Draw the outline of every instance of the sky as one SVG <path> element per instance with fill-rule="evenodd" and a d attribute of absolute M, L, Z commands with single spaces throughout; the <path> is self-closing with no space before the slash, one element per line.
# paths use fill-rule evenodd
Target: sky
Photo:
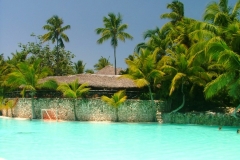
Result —
<path fill-rule="evenodd" d="M 110 63 L 114 64 L 114 59 L 113 48 L 110 43 L 110 39 L 102 44 L 97 44 L 97 40 L 101 37 L 94 32 L 96 28 L 104 27 L 103 24 L 103 17 L 108 15 L 110 13 L 121 14 L 123 19 L 122 23 L 128 24 L 128 29 L 124 31 L 133 36 L 133 40 L 127 40 L 125 42 L 119 42 L 116 52 L 117 56 L 117 67 L 124 69 L 127 67 L 124 60 L 126 58 L 133 53 L 135 46 L 139 43 L 144 42 L 143 33 L 147 30 L 163 26 L 168 20 L 159 19 L 161 14 L 171 12 L 166 8 L 167 4 L 172 2 L 172 0 L 37 0 L 0 0 L 0 54 L 4 54 L 5 59 L 13 56 L 10 54 L 21 50 L 18 46 L 19 43 L 26 44 L 29 42 L 35 42 L 34 37 L 29 36 L 33 33 L 36 35 L 42 35 L 48 32 L 42 28 L 46 23 L 46 21 L 54 15 L 58 15 L 64 22 L 63 26 L 68 25 L 72 26 L 70 30 L 65 31 L 71 41 L 65 44 L 65 49 L 71 51 L 76 57 L 71 61 L 76 62 L 81 59 L 86 64 L 85 69 L 94 69 L 94 64 L 96 64 L 101 57 L 109 58 Z M 185 16 L 199 20 L 201 20 L 206 6 L 213 1 L 209 0 L 180 0 L 184 4 Z M 237 0 L 229 0 L 230 5 L 235 4 Z"/>

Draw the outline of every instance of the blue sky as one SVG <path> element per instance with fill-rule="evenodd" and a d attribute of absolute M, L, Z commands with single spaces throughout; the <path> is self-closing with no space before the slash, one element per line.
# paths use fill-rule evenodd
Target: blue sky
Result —
<path fill-rule="evenodd" d="M 46 24 L 46 20 L 56 14 L 64 20 L 64 25 L 71 25 L 71 29 L 65 32 L 69 36 L 70 42 L 65 44 L 65 49 L 70 51 L 77 56 L 72 60 L 75 62 L 82 59 L 86 65 L 86 69 L 93 69 L 93 65 L 97 63 L 98 59 L 102 56 L 109 59 L 112 64 L 114 63 L 113 50 L 109 40 L 100 45 L 95 42 L 101 37 L 94 32 L 95 28 L 103 27 L 102 19 L 110 12 L 119 13 L 123 16 L 123 23 L 128 24 L 128 28 L 126 31 L 134 37 L 132 41 L 128 40 L 124 43 L 120 41 L 117 50 L 117 67 L 123 68 L 127 67 L 124 60 L 128 55 L 132 54 L 135 46 L 139 43 L 143 42 L 143 32 L 149 29 L 154 29 L 161 26 L 168 21 L 160 19 L 160 14 L 171 12 L 165 7 L 173 0 L 75 0 L 41 0 L 37 1 L 29 0 L 0 0 L 0 53 L 4 53 L 4 58 L 11 57 L 11 53 L 15 53 L 17 49 L 19 52 L 18 43 L 28 44 L 26 42 L 33 42 L 36 40 L 31 36 L 31 33 L 35 33 L 35 35 L 42 35 L 47 32 L 41 28 Z M 184 3 L 185 11 L 185 16 L 200 20 L 202 20 L 202 16 L 205 8 L 208 3 L 212 1 L 209 0 L 180 0 Z M 229 4 L 235 4 L 236 0 L 230 0 Z"/>

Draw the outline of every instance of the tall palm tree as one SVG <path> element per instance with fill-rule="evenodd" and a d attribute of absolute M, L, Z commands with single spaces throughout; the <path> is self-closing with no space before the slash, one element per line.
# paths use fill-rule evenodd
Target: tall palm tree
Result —
<path fill-rule="evenodd" d="M 57 43 L 56 47 L 57 51 L 57 59 L 56 57 L 57 65 L 57 69 L 59 69 L 58 63 L 59 61 L 59 47 L 65 48 L 63 41 L 64 40 L 65 42 L 69 42 L 69 40 L 68 36 L 63 32 L 71 28 L 70 25 L 67 25 L 62 27 L 63 23 L 64 23 L 63 20 L 56 15 L 54 15 L 49 19 L 47 20 L 47 24 L 43 26 L 43 29 L 48 31 L 47 33 L 42 36 L 42 38 L 43 42 L 50 41 L 51 39 L 52 43 L 58 42 Z M 59 74 L 57 71 L 57 75 Z"/>
<path fill-rule="evenodd" d="M 204 13 L 203 18 L 205 21 L 209 22 L 218 26 L 225 27 L 226 27 L 230 24 L 235 21 L 239 21 L 240 7 L 240 0 L 237 0 L 237 1 L 233 8 L 228 6 L 228 0 L 219 0 L 219 2 L 218 3 L 214 1 L 207 5 L 207 6 Z"/>
<path fill-rule="evenodd" d="M 111 45 L 113 46 L 114 50 L 114 58 L 115 72 L 115 76 L 117 72 L 116 69 L 116 48 L 118 45 L 118 40 L 125 42 L 125 39 L 133 39 L 133 37 L 129 34 L 123 31 L 128 28 L 128 25 L 126 24 L 122 24 L 122 17 L 119 13 L 117 16 L 113 13 L 109 13 L 108 16 L 103 18 L 104 27 L 106 28 L 98 28 L 95 30 L 97 34 L 101 34 L 101 38 L 97 40 L 97 43 L 100 44 L 109 39 L 111 39 Z"/>
<path fill-rule="evenodd" d="M 32 102 L 32 118 L 34 119 L 36 118 L 35 113 L 35 111 L 33 103 L 33 98 L 35 94 L 37 89 L 45 88 L 50 89 L 54 89 L 54 91 L 57 87 L 57 84 L 55 80 L 49 80 L 41 83 L 41 79 L 51 74 L 51 70 L 47 67 L 42 67 L 40 66 L 41 62 L 40 58 L 32 64 L 25 62 L 18 63 L 16 66 L 12 66 L 12 71 L 8 74 L 6 78 L 5 85 L 10 87 L 13 88 L 20 88 L 22 89 L 21 93 L 24 98 L 25 94 L 25 91 L 30 91 L 31 98 Z"/>
<path fill-rule="evenodd" d="M 76 113 L 76 107 L 77 99 L 78 97 L 82 97 L 91 89 L 86 87 L 89 85 L 86 83 L 84 83 L 80 85 L 77 78 L 76 80 L 75 80 L 75 81 L 68 83 L 63 83 L 58 86 L 57 90 L 61 91 L 65 97 L 72 98 L 74 98 L 74 110 L 73 108 L 74 114 L 74 119 L 76 122 L 77 118 Z"/>
<path fill-rule="evenodd" d="M 95 70 L 99 71 L 100 70 L 105 67 L 112 64 L 109 62 L 109 58 L 107 59 L 103 57 L 102 57 L 97 61 L 99 62 L 94 65 Z"/>
<path fill-rule="evenodd" d="M 103 96 L 101 97 L 102 101 L 103 101 L 107 103 L 111 106 L 115 108 L 116 112 L 115 111 L 116 115 L 116 122 L 120 121 L 119 120 L 118 115 L 118 109 L 122 104 L 123 103 L 124 103 L 127 98 L 125 90 L 121 90 L 115 93 L 114 94 L 111 98 L 107 97 L 108 96 Z"/>

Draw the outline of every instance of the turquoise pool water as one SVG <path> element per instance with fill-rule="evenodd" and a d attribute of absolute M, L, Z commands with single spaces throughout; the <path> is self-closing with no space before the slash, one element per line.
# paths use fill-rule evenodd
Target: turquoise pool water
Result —
<path fill-rule="evenodd" d="M 0 159 L 3 158 L 7 160 L 74 160 L 82 159 L 115 160 L 149 160 L 198 160 L 218 160 L 222 159 L 233 160 L 239 159 L 240 153 L 240 134 L 236 134 L 237 127 L 223 127 L 220 132 L 216 126 L 182 125 L 176 125 L 152 123 L 127 123 L 71 122 L 44 122 L 39 120 L 35 121 L 4 119 L 0 119 Z"/>

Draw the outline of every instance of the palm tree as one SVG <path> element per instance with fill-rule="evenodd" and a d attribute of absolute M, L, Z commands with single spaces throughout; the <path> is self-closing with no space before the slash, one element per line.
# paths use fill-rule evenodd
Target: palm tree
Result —
<path fill-rule="evenodd" d="M 225 36 L 225 41 L 231 49 L 234 52 L 240 55 L 240 45 L 239 47 L 240 39 L 240 22 L 234 22 L 230 24 L 229 23 L 228 27 L 225 28 L 223 32 Z"/>
<path fill-rule="evenodd" d="M 51 17 L 51 18 L 47 20 L 47 24 L 43 26 L 43 29 L 48 31 L 47 33 L 42 36 L 42 38 L 43 42 L 50 41 L 51 39 L 52 43 L 53 43 L 57 42 L 56 49 L 57 49 L 56 54 L 57 52 L 57 59 L 56 57 L 57 65 L 57 70 L 59 70 L 59 65 L 58 67 L 59 59 L 59 46 L 63 48 L 65 47 L 63 41 L 64 40 L 65 42 L 69 42 L 69 38 L 68 37 L 64 32 L 65 31 L 69 29 L 70 29 L 70 25 L 65 25 L 67 26 L 62 27 L 63 23 L 63 20 L 56 15 L 55 15 Z M 58 71 L 57 74 L 58 75 L 59 75 Z"/>
<path fill-rule="evenodd" d="M 219 3 L 218 3 L 214 1 L 207 5 L 207 6 L 204 13 L 203 18 L 205 21 L 209 22 L 218 26 L 225 27 L 226 27 L 233 22 L 239 20 L 240 8 L 240 0 L 237 0 L 237 1 L 233 8 L 228 6 L 228 0 L 219 0 Z"/>
<path fill-rule="evenodd" d="M 122 24 L 122 17 L 119 13 L 117 16 L 114 14 L 109 12 L 108 17 L 104 17 L 103 19 L 104 27 L 106 28 L 98 28 L 95 30 L 97 34 L 101 34 L 101 38 L 97 40 L 97 43 L 100 44 L 109 39 L 111 39 L 111 45 L 113 46 L 114 50 L 114 58 L 115 72 L 115 76 L 117 72 L 116 69 L 116 48 L 118 45 L 118 40 L 125 42 L 125 39 L 133 39 L 133 37 L 129 34 L 123 31 L 128 28 L 128 25 L 126 24 Z"/>
<path fill-rule="evenodd" d="M 218 58 L 217 64 L 222 66 L 224 70 L 217 78 L 212 81 L 208 83 L 204 89 L 204 92 L 207 99 L 209 99 L 219 94 L 222 90 L 226 89 L 228 92 L 228 96 L 232 97 L 232 99 L 239 103 L 240 95 L 240 91 L 239 93 L 240 87 L 240 56 L 234 52 L 229 48 L 225 42 L 220 40 L 210 44 L 207 47 L 207 53 L 213 55 L 221 55 Z M 240 103 L 237 108 L 236 106 L 234 113 L 233 111 L 233 116 L 235 116 L 236 112 L 240 107 Z"/>
<path fill-rule="evenodd" d="M 204 87 L 207 82 L 211 80 L 210 79 L 205 70 L 199 63 L 193 63 L 191 58 L 188 54 L 188 50 L 186 46 L 184 45 L 177 45 L 172 50 L 168 49 L 167 51 L 168 55 L 164 56 L 158 63 L 158 69 L 164 72 L 167 75 L 161 80 L 167 80 L 167 81 L 171 80 L 169 95 L 171 96 L 176 89 L 180 88 L 183 96 L 183 100 L 181 105 L 176 109 L 171 112 L 172 113 L 176 112 L 182 108 L 183 108 L 185 104 L 185 100 L 184 85 L 187 84 L 191 83 L 192 84 L 191 91 L 193 91 L 196 85 Z M 203 58 L 202 61 L 203 63 Z"/>
<path fill-rule="evenodd" d="M 80 74 L 84 73 L 84 70 L 86 63 L 84 65 L 83 62 L 84 61 L 81 60 L 77 61 L 75 64 L 74 62 L 74 66 L 75 74 Z"/>
<path fill-rule="evenodd" d="M 109 62 L 109 58 L 107 59 L 103 57 L 101 57 L 98 61 L 98 63 L 94 65 L 95 70 L 99 71 L 100 70 L 105 67 L 112 64 Z"/>
<path fill-rule="evenodd" d="M 5 85 L 10 87 L 13 88 L 20 88 L 22 89 L 21 93 L 24 98 L 25 94 L 25 91 L 30 91 L 31 98 L 32 102 L 32 118 L 34 119 L 36 118 L 35 113 L 35 111 L 33 103 L 33 98 L 35 94 L 37 89 L 45 88 L 50 89 L 54 89 L 54 91 L 57 87 L 57 84 L 55 80 L 49 80 L 41 83 L 41 79 L 51 74 L 51 70 L 49 68 L 45 67 L 40 67 L 41 61 L 42 60 L 38 59 L 32 64 L 26 63 L 28 62 L 23 62 L 19 63 L 11 68 L 12 72 L 9 73 L 6 78 Z"/>
<path fill-rule="evenodd" d="M 160 16 L 160 18 L 165 19 L 169 19 L 172 21 L 170 22 L 174 24 L 177 23 L 179 21 L 183 20 L 184 16 L 184 4 L 181 2 L 177 0 L 173 0 L 171 4 L 170 2 L 167 6 L 167 8 L 172 10 L 173 11 L 169 13 L 165 13 Z"/>
<path fill-rule="evenodd" d="M 106 102 L 106 103 L 115 108 L 116 118 L 116 122 L 120 121 L 119 120 L 118 113 L 118 109 L 122 104 L 123 103 L 124 103 L 127 98 L 125 90 L 121 90 L 115 93 L 114 94 L 111 98 L 107 97 L 108 96 L 103 96 L 101 97 L 102 101 Z"/>
<path fill-rule="evenodd" d="M 165 74 L 164 73 L 156 69 L 156 61 L 157 53 L 153 53 L 146 49 L 141 49 L 141 50 L 140 54 L 134 54 L 134 58 L 133 60 L 129 59 L 126 59 L 125 61 L 128 66 L 128 74 L 123 74 L 122 77 L 125 77 L 134 80 L 134 83 L 140 88 L 146 86 L 148 87 L 150 98 L 153 106 L 153 100 L 152 89 L 151 89 L 153 84 L 156 79 L 161 77 Z"/>
<path fill-rule="evenodd" d="M 77 118 L 76 113 L 76 107 L 77 99 L 78 97 L 82 97 L 91 89 L 86 87 L 89 85 L 86 83 L 84 83 L 80 85 L 77 78 L 76 80 L 75 80 L 75 81 L 68 83 L 63 83 L 58 86 L 57 90 L 62 92 L 64 96 L 70 98 L 74 98 L 74 110 L 73 108 L 74 114 L 74 119 L 76 122 Z"/>
<path fill-rule="evenodd" d="M 153 53 L 157 52 L 158 59 L 159 59 L 164 55 L 166 54 L 165 50 L 167 46 L 167 40 L 165 35 L 163 34 L 162 34 L 161 30 L 157 27 L 156 29 L 152 30 L 148 30 L 144 32 L 143 36 L 144 40 L 149 40 L 145 43 L 140 43 L 136 46 L 134 50 L 136 53 L 140 53 L 141 52 L 141 48 L 143 49 L 147 49 L 153 52 Z"/>

